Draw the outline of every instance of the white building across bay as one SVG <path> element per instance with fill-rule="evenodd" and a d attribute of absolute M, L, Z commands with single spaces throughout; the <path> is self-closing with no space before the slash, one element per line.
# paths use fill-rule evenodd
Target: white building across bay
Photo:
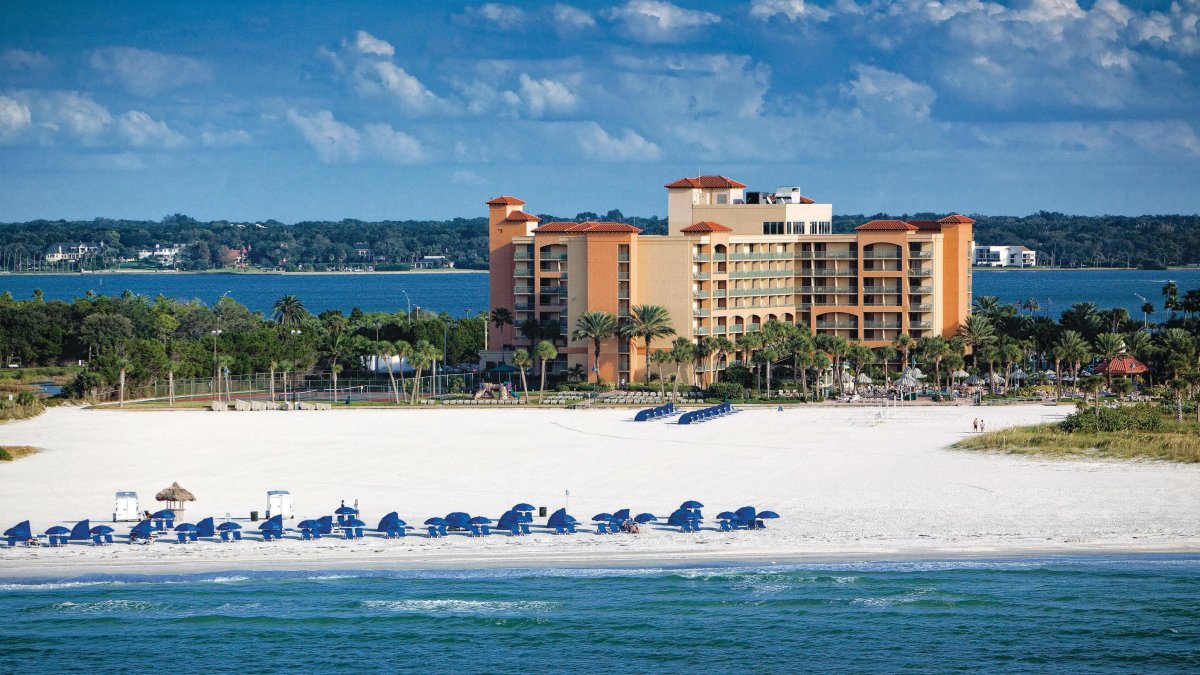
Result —
<path fill-rule="evenodd" d="M 1037 263 L 1037 252 L 1021 245 L 1007 246 L 995 246 L 975 245 L 973 251 L 973 265 L 979 267 L 1034 267 Z"/>

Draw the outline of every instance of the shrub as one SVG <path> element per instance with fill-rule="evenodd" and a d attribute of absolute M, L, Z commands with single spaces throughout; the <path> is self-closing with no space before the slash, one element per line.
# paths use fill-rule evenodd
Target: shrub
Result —
<path fill-rule="evenodd" d="M 735 400 L 743 398 L 744 388 L 741 384 L 730 382 L 722 382 L 711 385 L 709 389 L 708 395 L 714 398 Z"/>
<path fill-rule="evenodd" d="M 1069 415 L 1059 424 L 1060 429 L 1067 432 L 1111 432 L 1132 430 L 1137 431 L 1160 431 L 1164 427 L 1162 412 L 1158 406 L 1147 404 L 1141 404 L 1133 406 L 1094 409 L 1082 404 L 1076 412 Z"/>
<path fill-rule="evenodd" d="M 31 391 L 23 391 L 18 393 L 15 400 L 17 405 L 25 407 L 36 405 L 38 399 L 37 395 Z"/>
<path fill-rule="evenodd" d="M 12 461 L 13 459 L 12 455 L 4 448 L 0 446 L 0 461 Z"/>
<path fill-rule="evenodd" d="M 749 388 L 754 385 L 755 377 L 753 373 L 748 369 L 742 366 L 729 366 L 721 375 L 722 380 L 721 384 L 726 383 L 736 384 L 743 388 Z"/>

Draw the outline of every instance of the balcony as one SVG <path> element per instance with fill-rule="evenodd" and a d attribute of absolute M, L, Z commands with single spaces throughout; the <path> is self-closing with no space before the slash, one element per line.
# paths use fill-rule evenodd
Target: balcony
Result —
<path fill-rule="evenodd" d="M 625 262 L 625 263 L 629 262 L 629 255 L 626 253 L 619 253 L 617 257 L 617 262 Z"/>
<path fill-rule="evenodd" d="M 864 321 L 864 327 L 868 329 L 900 329 L 903 324 L 899 321 Z"/>
<path fill-rule="evenodd" d="M 717 325 L 712 327 L 712 334 L 725 334 L 727 329 L 726 325 Z"/>
<path fill-rule="evenodd" d="M 692 261 L 698 263 L 706 263 L 710 262 L 709 255 L 700 255 L 694 254 L 692 257 Z"/>
<path fill-rule="evenodd" d="M 795 259 L 806 260 L 857 260 L 857 252 L 853 251 L 836 251 L 832 252 L 824 251 L 800 251 L 795 254 Z"/>
<path fill-rule="evenodd" d="M 744 289 L 731 289 L 728 294 L 732 297 L 765 296 L 774 295 L 789 295 L 794 294 L 794 287 L 789 286 L 787 287 L 767 287 Z"/>
<path fill-rule="evenodd" d="M 910 286 L 909 293 L 913 294 L 922 295 L 928 295 L 933 293 L 933 289 L 932 286 Z"/>
<path fill-rule="evenodd" d="M 710 310 L 698 308 L 693 310 L 693 317 L 706 317 L 710 316 Z"/>
<path fill-rule="evenodd" d="M 514 260 L 532 260 L 532 254 L 527 251 L 522 251 L 518 250 L 514 252 Z"/>
<path fill-rule="evenodd" d="M 709 329 L 706 327 L 694 327 L 694 333 L 701 336 L 709 334 Z"/>
<path fill-rule="evenodd" d="M 901 287 L 897 285 L 895 286 L 864 286 L 863 291 L 864 295 L 873 294 L 899 294 L 901 291 Z"/>
<path fill-rule="evenodd" d="M 514 309 L 518 311 L 528 311 L 533 309 L 533 303 L 524 302 L 522 303 L 514 303 Z"/>
<path fill-rule="evenodd" d="M 729 254 L 729 260 L 737 261 L 742 260 L 791 260 L 794 256 L 793 252 L 789 251 L 784 251 L 780 252 L 765 252 L 743 253 L 735 253 Z"/>
<path fill-rule="evenodd" d="M 909 259 L 933 259 L 934 255 L 932 251 L 923 251 L 909 250 Z"/>
<path fill-rule="evenodd" d="M 767 278 L 790 277 L 795 276 L 795 271 L 791 269 L 786 269 L 782 270 L 760 270 L 734 271 L 729 273 L 729 278 Z"/>
<path fill-rule="evenodd" d="M 514 293 L 519 294 L 530 294 L 533 292 L 533 288 L 530 286 L 514 286 Z"/>
<path fill-rule="evenodd" d="M 716 262 L 726 261 L 727 257 L 725 254 L 713 254 L 712 259 Z"/>
<path fill-rule="evenodd" d="M 717 298 L 722 298 L 726 297 L 727 293 L 726 289 L 716 289 L 712 291 L 712 297 Z"/>
<path fill-rule="evenodd" d="M 533 270 L 530 268 L 518 268 L 514 270 L 514 277 L 533 277 Z"/>
<path fill-rule="evenodd" d="M 709 280 L 709 274 L 704 272 L 693 272 L 691 277 L 695 280 Z"/>
<path fill-rule="evenodd" d="M 863 303 L 863 307 L 884 308 L 888 308 L 898 310 L 902 308 L 902 305 L 898 301 L 893 303 L 881 302 L 867 302 Z"/>
<path fill-rule="evenodd" d="M 839 302 L 815 302 L 810 306 L 817 307 L 838 307 L 853 308 L 859 306 L 855 303 Z"/>
<path fill-rule="evenodd" d="M 862 254 L 862 258 L 867 259 L 886 259 L 899 260 L 901 256 L 900 252 L 887 252 L 865 251 Z"/>
<path fill-rule="evenodd" d="M 802 286 L 798 288 L 798 292 L 803 293 L 826 294 L 848 294 L 857 295 L 858 291 L 858 286 Z"/>
<path fill-rule="evenodd" d="M 858 277 L 858 270 L 822 269 L 813 269 L 811 270 L 803 270 L 797 273 L 798 276 L 831 277 Z"/>
<path fill-rule="evenodd" d="M 565 293 L 566 289 L 560 286 L 544 286 L 539 289 L 539 293 L 543 295 L 561 295 Z"/>
<path fill-rule="evenodd" d="M 701 290 L 702 291 L 693 291 L 692 296 L 696 299 L 707 299 L 709 296 L 709 292 Z"/>
<path fill-rule="evenodd" d="M 933 272 L 932 268 L 909 268 L 909 276 L 916 277 L 931 277 Z"/>
<path fill-rule="evenodd" d="M 833 329 L 856 329 L 858 325 L 854 322 L 844 321 L 816 320 L 816 328 Z"/>
<path fill-rule="evenodd" d="M 910 306 L 910 311 L 921 312 L 929 312 L 933 311 L 933 304 L 923 303 L 921 304 L 915 304 Z"/>

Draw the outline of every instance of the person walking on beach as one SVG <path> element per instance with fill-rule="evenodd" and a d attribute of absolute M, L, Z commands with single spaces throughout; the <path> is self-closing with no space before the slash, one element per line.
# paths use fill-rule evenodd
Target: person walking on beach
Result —
<path fill-rule="evenodd" d="M 984 420 L 980 419 L 979 422 L 979 431 L 980 433 L 984 433 L 985 429 L 985 425 Z"/>
<path fill-rule="evenodd" d="M 977 417 L 973 421 L 973 431 L 977 433 L 980 429 L 980 421 Z"/>

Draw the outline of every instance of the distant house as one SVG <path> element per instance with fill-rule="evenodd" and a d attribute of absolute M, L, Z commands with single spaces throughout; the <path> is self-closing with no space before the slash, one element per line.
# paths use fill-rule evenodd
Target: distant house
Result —
<path fill-rule="evenodd" d="M 973 251 L 973 265 L 981 267 L 1031 267 L 1037 265 L 1037 255 L 1035 251 L 1021 245 L 1003 246 L 991 246 L 975 245 Z"/>
<path fill-rule="evenodd" d="M 145 260 L 150 259 L 159 264 L 165 266 L 173 266 L 178 260 L 180 255 L 186 247 L 186 244 L 155 244 L 153 248 L 146 248 L 140 249 L 137 253 L 138 260 Z"/>
<path fill-rule="evenodd" d="M 101 252 L 105 247 L 104 242 L 78 242 L 56 244 L 48 247 L 44 254 L 45 261 L 50 263 L 67 262 L 76 263 L 83 259 Z"/>
<path fill-rule="evenodd" d="M 445 256 L 431 256 L 427 255 L 412 263 L 412 267 L 418 269 L 431 269 L 454 268 L 454 262 Z"/>
<path fill-rule="evenodd" d="M 355 252 L 355 256 L 364 260 L 372 260 L 375 258 L 375 254 L 370 244 L 366 242 L 354 242 L 353 247 Z"/>

